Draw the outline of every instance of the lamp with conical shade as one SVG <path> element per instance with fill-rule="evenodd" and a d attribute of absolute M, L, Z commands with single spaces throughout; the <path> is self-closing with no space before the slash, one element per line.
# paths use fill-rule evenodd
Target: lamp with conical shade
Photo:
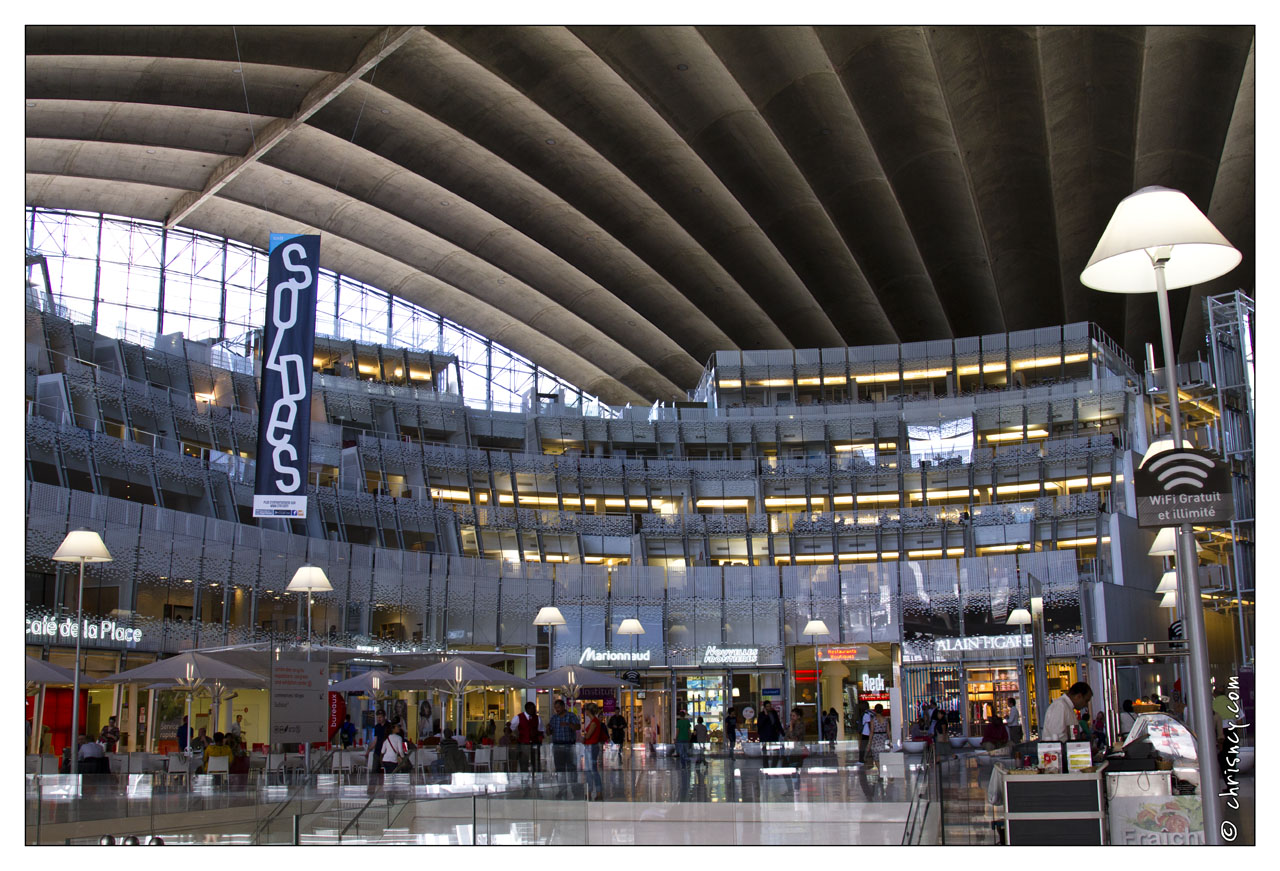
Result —
<path fill-rule="evenodd" d="M 565 625 L 566 621 L 559 609 L 554 606 L 543 606 L 533 620 L 534 626 L 549 626 L 550 639 L 549 656 L 549 665 L 554 667 L 554 648 L 555 626 Z"/>
<path fill-rule="evenodd" d="M 1120 202 L 1080 277 L 1082 284 L 1102 291 L 1122 293 L 1155 292 L 1164 360 L 1171 442 L 1182 445 L 1183 437 L 1168 290 L 1204 283 L 1227 273 L 1240 263 L 1241 255 L 1184 193 L 1161 186 L 1144 187 Z M 1180 542 L 1186 556 L 1178 559 L 1181 593 L 1188 604 L 1183 617 L 1186 622 L 1190 715 L 1197 724 L 1197 758 L 1201 784 L 1217 784 L 1218 778 L 1216 746 L 1213 738 L 1211 692 L 1207 645 L 1194 552 L 1187 541 Z M 1221 845 L 1222 815 L 1218 797 L 1212 796 L 1203 806 L 1206 844 Z M 1182 522 L 1179 539 L 1195 540 L 1191 522 Z"/>
<path fill-rule="evenodd" d="M 1207 282 L 1230 271 L 1241 262 L 1242 256 L 1183 192 L 1159 186 L 1147 186 L 1125 198 L 1117 207 L 1093 254 L 1079 278 L 1084 285 L 1101 291 L 1121 293 L 1157 292 L 1157 279 L 1152 265 L 1159 257 L 1166 259 L 1163 283 L 1168 290 Z"/>
<path fill-rule="evenodd" d="M 1006 625 L 1026 626 L 1031 624 L 1032 618 L 1028 609 L 1019 607 L 1010 612 L 1006 621 Z"/>
<path fill-rule="evenodd" d="M 51 558 L 56 562 L 75 562 L 79 564 L 79 577 L 75 639 L 75 662 L 73 670 L 73 704 L 71 729 L 70 774 L 78 774 L 78 748 L 75 743 L 78 736 L 79 692 L 79 678 L 81 667 L 81 640 L 83 626 L 82 605 L 85 564 L 91 562 L 96 563 L 113 561 L 112 557 L 98 533 L 87 529 L 70 531 Z"/>
<path fill-rule="evenodd" d="M 800 635 L 811 638 L 814 647 L 816 722 L 818 740 L 823 741 L 822 725 L 823 721 L 823 711 L 821 691 L 821 669 L 818 654 L 817 637 L 829 635 L 830 631 L 824 621 L 817 619 L 809 619 Z"/>
<path fill-rule="evenodd" d="M 1173 439 L 1165 437 L 1153 441 L 1144 453 L 1139 465 L 1139 469 L 1145 466 L 1149 459 L 1162 452 L 1173 449 L 1174 445 Z M 1185 439 L 1182 439 L 1182 447 L 1189 449 L 1194 449 L 1194 445 Z"/>
<path fill-rule="evenodd" d="M 623 620 L 616 631 L 617 635 L 634 635 L 645 634 L 645 629 L 639 620 L 635 618 L 628 618 Z"/>
<path fill-rule="evenodd" d="M 1163 594 L 1159 607 L 1163 609 L 1173 609 L 1177 607 L 1177 591 L 1170 591 Z"/>
<path fill-rule="evenodd" d="M 322 568 L 307 563 L 297 569 L 285 590 L 289 592 L 307 592 L 307 657 L 310 661 L 312 641 L 312 592 L 328 592 L 334 588 Z"/>
<path fill-rule="evenodd" d="M 1169 593 L 1177 592 L 1177 581 L 1176 572 L 1172 571 L 1168 571 L 1163 574 L 1160 582 L 1155 592 L 1162 595 Z"/>
<path fill-rule="evenodd" d="M 1148 552 L 1150 556 L 1168 556 L 1177 557 L 1176 542 L 1176 528 L 1172 527 L 1161 528 Z M 1203 553 L 1205 549 L 1196 541 L 1196 553 Z"/>

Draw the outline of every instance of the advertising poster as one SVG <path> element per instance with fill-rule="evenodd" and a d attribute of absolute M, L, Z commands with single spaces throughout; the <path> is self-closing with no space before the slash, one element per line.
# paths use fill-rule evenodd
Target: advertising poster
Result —
<path fill-rule="evenodd" d="M 1128 796 L 1111 798 L 1108 802 L 1111 843 L 1118 845 L 1203 845 L 1205 841 L 1201 800 L 1199 796 L 1165 796 Z"/>
<path fill-rule="evenodd" d="M 268 262 L 268 286 L 263 339 L 256 472 L 252 516 L 306 518 L 306 486 L 308 477 L 314 335 L 318 281 L 320 237 L 271 234 Z"/>

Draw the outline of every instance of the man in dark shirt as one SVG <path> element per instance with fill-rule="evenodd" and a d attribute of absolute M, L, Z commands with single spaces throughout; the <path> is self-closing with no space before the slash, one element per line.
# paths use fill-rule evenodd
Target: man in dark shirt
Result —
<path fill-rule="evenodd" d="M 736 709 L 731 706 L 727 710 L 723 723 L 723 740 L 731 758 L 734 756 L 737 737 L 737 716 Z"/>
<path fill-rule="evenodd" d="M 339 730 L 341 746 L 345 749 L 351 747 L 354 742 L 357 733 L 357 729 L 351 719 L 351 715 L 347 714 Z"/>
<path fill-rule="evenodd" d="M 626 719 L 622 716 L 620 712 L 615 712 L 613 716 L 609 719 L 607 724 L 610 731 L 610 740 L 618 747 L 620 751 L 625 739 L 625 732 L 627 724 Z"/>
<path fill-rule="evenodd" d="M 757 731 L 762 747 L 762 767 L 774 767 L 776 763 L 776 756 L 781 750 L 777 747 L 769 747 L 768 745 L 782 740 L 782 727 L 779 715 L 770 702 L 766 699 L 757 718 Z"/>
<path fill-rule="evenodd" d="M 188 721 L 188 717 L 184 715 L 182 722 L 177 731 L 178 752 L 186 752 L 189 743 L 190 731 Z"/>

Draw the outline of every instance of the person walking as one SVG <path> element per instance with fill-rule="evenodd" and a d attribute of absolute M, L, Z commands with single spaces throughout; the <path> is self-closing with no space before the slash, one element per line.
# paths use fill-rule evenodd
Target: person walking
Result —
<path fill-rule="evenodd" d="M 709 733 L 702 717 L 698 716 L 693 731 L 693 740 L 698 746 L 698 751 L 696 764 L 703 765 L 708 765 L 706 758 L 706 747 L 709 740 Z"/>
<path fill-rule="evenodd" d="M 872 733 L 872 728 L 874 715 L 866 702 L 861 702 L 860 707 L 862 712 L 860 718 L 859 747 L 859 763 L 865 764 Z M 922 714 L 921 720 L 925 719 Z"/>
<path fill-rule="evenodd" d="M 509 725 L 515 735 L 517 771 L 536 773 L 541 772 L 541 751 L 543 734 L 535 703 L 531 701 L 525 703 L 524 710 L 511 720 Z"/>
<path fill-rule="evenodd" d="M 782 728 L 779 715 L 767 699 L 763 704 L 760 712 L 757 717 L 757 730 L 762 749 L 762 767 L 775 767 L 779 750 L 776 745 L 782 738 Z"/>
<path fill-rule="evenodd" d="M 401 724 L 396 723 L 386 735 L 382 743 L 382 748 L 380 757 L 383 774 L 393 773 L 407 752 Z"/>
<path fill-rule="evenodd" d="M 791 711 L 789 724 L 786 731 L 787 749 L 787 766 L 795 769 L 797 776 L 807 752 L 805 744 L 805 725 L 801 708 L 794 707 Z"/>
<path fill-rule="evenodd" d="M 830 751 L 834 753 L 839 727 L 839 716 L 835 708 L 831 708 L 823 720 L 823 730 L 825 739 L 828 741 Z"/>
<path fill-rule="evenodd" d="M 557 780 L 561 785 L 561 795 L 568 795 L 568 785 L 573 781 L 574 762 L 573 753 L 577 735 L 581 728 L 581 723 L 576 714 L 568 710 L 563 700 L 557 699 L 554 703 L 554 712 L 548 723 L 548 728 L 553 746 L 553 761 Z"/>
<path fill-rule="evenodd" d="M 867 758 L 870 766 L 878 768 L 879 754 L 885 750 L 888 739 L 888 720 L 883 716 L 884 707 L 877 703 L 871 713 Z"/>
<path fill-rule="evenodd" d="M 343 749 L 350 748 L 354 742 L 357 730 L 351 719 L 351 714 L 346 714 L 343 723 L 339 729 L 339 733 L 340 743 Z"/>
<path fill-rule="evenodd" d="M 177 735 L 178 752 L 184 753 L 188 750 L 190 735 L 190 728 L 187 716 L 183 716 L 181 724 L 178 728 Z"/>
<path fill-rule="evenodd" d="M 726 747 L 730 758 L 734 757 L 737 738 L 737 724 L 738 722 L 736 708 L 730 706 L 727 710 L 723 723 L 723 741 Z"/>
<path fill-rule="evenodd" d="M 1022 729 L 1020 717 L 1020 712 L 1018 708 L 1018 701 L 1016 697 L 1012 697 L 1008 699 L 1008 708 L 1007 713 L 1004 719 L 1004 724 L 1009 734 L 1009 740 L 1015 746 L 1022 742 Z"/>
<path fill-rule="evenodd" d="M 686 710 L 682 709 L 677 712 L 675 742 L 679 768 L 684 769 L 690 766 L 690 753 L 692 738 L 692 726 Z"/>
<path fill-rule="evenodd" d="M 598 716 L 598 709 L 594 703 L 588 703 L 584 708 L 584 713 L 587 717 L 582 740 L 587 756 L 586 782 L 587 786 L 587 800 L 603 800 L 603 785 L 600 773 L 600 764 L 606 731 L 605 726 Z"/>
<path fill-rule="evenodd" d="M 243 720 L 243 715 L 237 714 L 235 717 L 235 721 L 229 728 L 228 734 L 236 736 L 237 740 L 243 740 L 243 731 L 244 727 Z"/>
<path fill-rule="evenodd" d="M 643 733 L 643 737 L 649 757 L 655 760 L 657 755 L 656 744 L 659 738 L 659 731 L 657 725 L 650 716 L 646 716 L 644 722 Z"/>

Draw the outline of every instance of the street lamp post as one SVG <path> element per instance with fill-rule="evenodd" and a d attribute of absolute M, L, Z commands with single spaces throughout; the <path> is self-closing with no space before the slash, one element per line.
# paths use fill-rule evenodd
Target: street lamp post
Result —
<path fill-rule="evenodd" d="M 1242 256 L 1183 192 L 1152 185 L 1141 189 L 1120 202 L 1080 278 L 1083 285 L 1107 292 L 1132 293 L 1156 292 L 1173 444 L 1180 445 L 1183 441 L 1167 290 L 1203 283 L 1228 273 L 1240 263 Z M 1181 524 L 1177 538 L 1177 572 L 1189 656 L 1188 687 L 1197 735 L 1197 751 L 1206 843 L 1221 844 L 1221 809 L 1217 795 L 1218 777 L 1207 648 L 1194 536 L 1191 522 Z"/>
<path fill-rule="evenodd" d="M 818 655 L 817 637 L 829 635 L 829 630 L 824 621 L 817 619 L 811 619 L 807 623 L 801 634 L 806 637 L 810 638 L 813 647 L 815 662 L 815 674 L 816 692 L 815 697 L 817 708 L 817 734 L 820 747 L 822 739 L 822 729 L 823 713 L 821 695 L 821 679 Z"/>
<path fill-rule="evenodd" d="M 79 693 L 81 662 L 81 637 L 83 633 L 82 604 L 85 562 L 109 562 L 113 559 L 98 533 L 85 529 L 80 529 L 69 533 L 51 558 L 57 562 L 79 562 L 79 578 L 76 609 L 76 621 L 73 633 L 75 640 L 75 662 L 73 670 L 73 704 L 71 732 L 70 772 L 73 776 L 78 773 L 78 748 L 75 743 L 78 736 Z"/>
<path fill-rule="evenodd" d="M 638 645 L 638 635 L 645 634 L 645 629 L 638 618 L 627 618 L 622 621 L 615 634 L 632 636 L 633 644 L 633 668 L 635 662 Z M 632 732 L 631 739 L 628 743 L 632 753 L 634 750 L 634 734 L 632 717 L 628 715 L 628 731 Z M 632 688 L 632 703 L 628 711 L 629 715 L 634 713 L 635 689 Z"/>
<path fill-rule="evenodd" d="M 327 592 L 334 589 L 322 568 L 313 565 L 305 564 L 297 569 L 286 589 L 287 592 L 307 592 L 307 662 L 311 661 L 312 641 L 312 628 L 311 617 L 313 592 Z M 307 772 L 310 772 L 310 739 L 304 743 L 304 762 Z"/>
<path fill-rule="evenodd" d="M 287 592 L 307 592 L 307 660 L 311 660 L 312 634 L 311 614 L 312 606 L 312 592 L 329 592 L 334 588 L 323 570 L 319 567 L 307 564 L 302 566 L 296 571 L 286 589 Z"/>

